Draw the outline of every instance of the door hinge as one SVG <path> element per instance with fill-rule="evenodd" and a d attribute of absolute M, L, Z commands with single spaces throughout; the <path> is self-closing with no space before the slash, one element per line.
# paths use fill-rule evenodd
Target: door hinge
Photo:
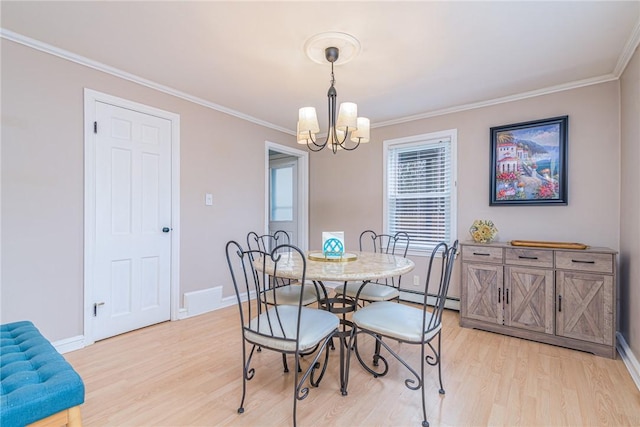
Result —
<path fill-rule="evenodd" d="M 97 134 L 97 121 L 94 121 L 94 134 Z"/>

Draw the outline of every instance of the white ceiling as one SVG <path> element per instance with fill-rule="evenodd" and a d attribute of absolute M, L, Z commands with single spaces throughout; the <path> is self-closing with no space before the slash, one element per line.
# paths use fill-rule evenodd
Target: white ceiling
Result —
<path fill-rule="evenodd" d="M 357 58 L 335 68 L 338 101 L 357 101 L 360 115 L 371 118 L 372 127 L 564 88 L 617 79 L 640 40 L 640 1 L 470 2 L 304 2 L 238 1 L 162 2 L 140 1 L 61 2 L 1 1 L 2 37 L 44 49 L 207 105 L 281 130 L 294 131 L 299 106 L 316 106 L 323 130 L 326 125 L 326 92 L 329 86 L 330 65 L 313 63 L 304 53 L 304 42 L 320 32 L 335 31 L 349 33 L 360 41 L 362 48 Z"/>

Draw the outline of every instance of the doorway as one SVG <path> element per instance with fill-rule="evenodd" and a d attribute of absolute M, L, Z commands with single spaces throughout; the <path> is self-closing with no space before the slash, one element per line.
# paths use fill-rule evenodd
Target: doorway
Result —
<path fill-rule="evenodd" d="M 177 318 L 178 267 L 179 181 L 179 115 L 86 89 L 85 94 L 85 305 L 85 344 L 171 319 Z"/>
<path fill-rule="evenodd" d="M 267 141 L 265 152 L 265 219 L 265 233 L 271 234 L 277 230 L 283 230 L 288 233 L 292 244 L 297 246 L 304 251 L 308 249 L 308 153 L 303 151 L 273 143 Z"/>
<path fill-rule="evenodd" d="M 298 217 L 297 213 L 298 207 L 298 199 L 297 184 L 298 176 L 297 165 L 298 161 L 296 157 L 269 150 L 269 234 L 273 234 L 278 230 L 285 231 L 289 237 L 289 242 L 295 246 L 298 246 Z"/>

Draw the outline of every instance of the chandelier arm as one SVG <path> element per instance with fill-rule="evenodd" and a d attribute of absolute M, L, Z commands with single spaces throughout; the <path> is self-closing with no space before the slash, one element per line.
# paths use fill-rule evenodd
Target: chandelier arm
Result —
<path fill-rule="evenodd" d="M 311 141 L 311 144 L 308 139 L 307 142 L 307 146 L 310 151 L 317 152 L 321 151 L 325 146 L 326 144 L 325 145 L 321 145 L 314 143 L 316 142 Z"/>
<path fill-rule="evenodd" d="M 306 144 L 309 150 L 316 152 L 317 152 L 323 149 L 326 144 L 318 144 L 316 139 L 314 138 L 314 134 L 310 131 L 308 131 L 308 136 L 304 139 L 306 139 Z"/>
<path fill-rule="evenodd" d="M 350 132 L 348 126 L 346 129 L 344 133 L 344 137 L 340 141 L 337 136 L 337 131 L 334 125 L 334 141 L 343 148 L 344 148 L 344 143 L 346 142 Z"/>
<path fill-rule="evenodd" d="M 340 144 L 342 148 L 343 149 L 347 151 L 352 151 L 356 149 L 360 144 L 359 140 L 353 147 L 350 147 L 350 148 L 342 144 Z"/>
<path fill-rule="evenodd" d="M 312 139 L 314 138 L 307 138 L 307 145 L 309 149 L 315 152 L 321 151 L 327 144 L 330 138 L 329 134 L 327 136 L 324 140 L 324 142 L 318 143 L 317 140 Z"/>
<path fill-rule="evenodd" d="M 315 152 L 320 151 L 326 146 L 326 141 L 323 143 L 319 144 L 315 141 L 311 140 L 307 140 L 307 145 L 310 150 Z M 308 142 L 311 141 L 311 143 Z"/>

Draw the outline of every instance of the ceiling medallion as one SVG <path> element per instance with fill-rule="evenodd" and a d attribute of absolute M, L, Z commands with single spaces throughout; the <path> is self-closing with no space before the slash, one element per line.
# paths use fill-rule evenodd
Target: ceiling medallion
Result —
<path fill-rule="evenodd" d="M 346 64 L 358 55 L 361 49 L 361 44 L 355 37 L 347 33 L 335 32 L 325 32 L 313 36 L 306 41 L 304 46 L 304 50 L 307 56 L 313 61 L 322 65 L 326 64 L 326 60 L 325 49 L 329 47 L 339 48 L 340 56 L 334 65 Z"/>

